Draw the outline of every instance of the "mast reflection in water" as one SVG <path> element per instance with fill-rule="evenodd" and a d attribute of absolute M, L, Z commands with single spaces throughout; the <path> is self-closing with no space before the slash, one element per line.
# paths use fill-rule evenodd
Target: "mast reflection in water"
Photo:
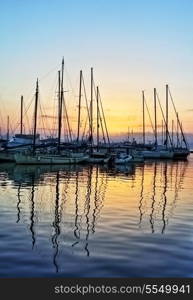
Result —
<path fill-rule="evenodd" d="M 111 168 L 104 166 L 27 166 L 23 167 L 10 164 L 0 164 L 0 224 L 0 273 L 2 277 L 37 276 L 72 276 L 76 277 L 97 276 L 131 276 L 145 277 L 166 276 L 192 276 L 193 242 L 192 236 L 193 228 L 192 216 L 193 211 L 191 189 L 193 166 L 193 161 L 191 157 L 188 162 L 166 161 L 146 162 L 145 164 L 122 166 Z"/>

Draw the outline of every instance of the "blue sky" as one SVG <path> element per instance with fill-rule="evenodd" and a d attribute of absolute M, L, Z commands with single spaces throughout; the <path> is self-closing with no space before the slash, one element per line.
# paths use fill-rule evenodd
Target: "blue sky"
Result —
<path fill-rule="evenodd" d="M 73 81 L 77 82 L 78 73 L 81 68 L 85 73 L 86 78 L 89 78 L 89 70 L 92 65 L 95 71 L 95 77 L 101 88 L 105 99 L 104 104 L 110 113 L 109 117 L 119 118 L 122 113 L 125 117 L 125 121 L 130 118 L 137 125 L 141 116 L 133 117 L 138 109 L 140 114 L 141 89 L 145 89 L 150 102 L 152 101 L 152 91 L 154 87 L 158 88 L 161 97 L 164 97 L 164 84 L 169 83 L 174 94 L 176 103 L 182 116 L 185 120 L 185 127 L 189 130 L 193 129 L 193 124 L 191 114 L 188 110 L 193 109 L 193 20 L 193 0 L 159 0 L 155 1 L 147 0 L 135 1 L 127 0 L 70 1 L 62 0 L 48 1 L 1 0 L 0 5 L 0 37 L 1 41 L 0 60 L 0 100 L 3 101 L 8 111 L 17 106 L 21 94 L 25 95 L 33 89 L 36 78 L 41 77 L 53 68 L 58 66 L 63 55 Z M 48 91 L 53 78 L 49 78 L 44 84 L 44 99 L 49 99 Z"/>

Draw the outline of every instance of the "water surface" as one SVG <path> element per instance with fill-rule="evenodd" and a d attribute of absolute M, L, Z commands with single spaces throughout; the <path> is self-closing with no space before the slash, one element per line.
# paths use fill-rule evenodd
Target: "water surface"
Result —
<path fill-rule="evenodd" d="M 191 156 L 188 162 L 157 161 L 108 169 L 104 166 L 68 166 L 62 167 L 38 166 L 16 166 L 12 164 L 0 164 L 0 277 L 38 277 L 47 276 L 78 277 L 168 277 L 193 277 L 193 160 Z"/>

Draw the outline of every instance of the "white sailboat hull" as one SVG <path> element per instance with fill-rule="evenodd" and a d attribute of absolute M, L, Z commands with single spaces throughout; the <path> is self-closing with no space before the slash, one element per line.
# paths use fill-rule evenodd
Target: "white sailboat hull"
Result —
<path fill-rule="evenodd" d="M 172 159 L 174 155 L 175 154 L 171 151 L 163 150 L 159 151 L 143 151 L 142 154 L 145 159 Z"/>
<path fill-rule="evenodd" d="M 132 162 L 133 158 L 133 157 L 129 155 L 130 156 L 123 157 L 119 157 L 115 158 L 115 164 L 126 164 L 130 162 Z"/>
<path fill-rule="evenodd" d="M 111 157 L 106 158 L 102 158 L 92 157 L 88 157 L 86 160 L 86 162 L 96 164 L 105 164 L 109 162 L 110 158 Z"/>
<path fill-rule="evenodd" d="M 67 157 L 59 155 L 35 155 L 33 156 L 31 155 L 15 154 L 15 160 L 17 164 L 28 164 L 41 165 L 45 164 L 50 165 L 55 164 L 53 165 L 60 164 L 60 165 L 67 164 L 77 164 L 83 162 L 88 158 L 86 157 Z"/>

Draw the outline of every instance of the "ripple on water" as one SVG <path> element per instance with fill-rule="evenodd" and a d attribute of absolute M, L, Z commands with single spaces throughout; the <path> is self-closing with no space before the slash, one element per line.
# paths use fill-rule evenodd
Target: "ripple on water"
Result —
<path fill-rule="evenodd" d="M 192 261 L 193 257 L 193 201 L 191 189 L 191 184 L 193 169 L 193 162 L 192 157 L 189 162 L 158 162 L 141 165 L 108 169 L 102 166 L 94 167 L 87 166 L 59 167 L 50 168 L 46 166 L 38 167 L 13 167 L 8 164 L 0 166 L 0 277 L 38 276 L 97 277 L 121 277 L 192 277 L 193 271 Z"/>

